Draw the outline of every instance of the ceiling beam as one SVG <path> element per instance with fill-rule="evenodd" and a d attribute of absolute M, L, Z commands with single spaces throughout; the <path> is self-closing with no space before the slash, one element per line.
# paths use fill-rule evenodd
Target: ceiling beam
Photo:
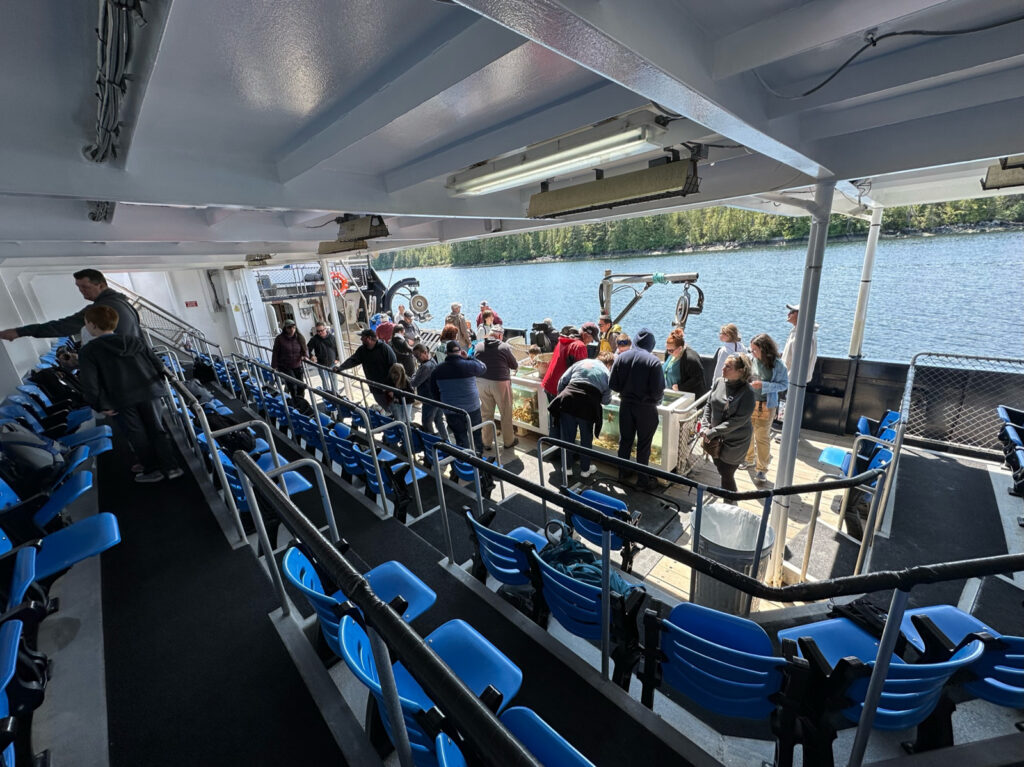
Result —
<path fill-rule="evenodd" d="M 754 84 L 735 81 L 716 83 L 709 74 L 711 46 L 699 29 L 689 24 L 673 0 L 634 0 L 628 3 L 596 3 L 591 0 L 458 0 L 459 3 L 562 55 L 596 73 L 701 124 L 709 129 L 817 179 L 830 177 L 831 170 L 793 145 L 789 137 L 778 137 L 769 133 L 763 109 L 765 94 L 754 89 Z"/>
<path fill-rule="evenodd" d="M 461 141 L 387 172 L 384 177 L 385 188 L 390 192 L 396 192 L 430 179 L 451 173 L 471 165 L 568 132 L 647 104 L 646 99 L 615 84 L 604 83 L 576 95 L 566 100 L 523 115 L 493 129 Z"/>
<path fill-rule="evenodd" d="M 722 79 L 812 50 L 844 38 L 942 4 L 948 0 L 859 0 L 855 3 L 832 0 L 814 0 L 769 17 L 765 20 L 740 29 L 714 42 L 713 73 L 716 80 Z"/>
<path fill-rule="evenodd" d="M 431 39 L 435 47 L 424 55 L 400 62 L 399 72 L 381 73 L 376 82 L 357 89 L 359 94 L 357 103 L 344 102 L 333 109 L 326 124 L 314 134 L 298 142 L 283 152 L 276 164 L 279 180 L 288 182 L 303 174 L 406 113 L 455 85 L 525 43 L 524 39 L 505 28 L 467 14 L 461 14 L 445 22 L 440 43 L 432 32 Z"/>

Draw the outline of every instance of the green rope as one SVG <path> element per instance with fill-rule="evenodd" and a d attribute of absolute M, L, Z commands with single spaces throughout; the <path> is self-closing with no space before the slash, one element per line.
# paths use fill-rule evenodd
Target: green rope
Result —
<path fill-rule="evenodd" d="M 658 284 L 669 284 L 665 277 L 664 273 L 655 273 L 652 275 L 653 283 Z"/>

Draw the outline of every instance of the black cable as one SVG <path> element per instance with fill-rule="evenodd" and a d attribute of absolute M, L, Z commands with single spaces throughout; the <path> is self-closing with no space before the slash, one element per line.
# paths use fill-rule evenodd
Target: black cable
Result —
<path fill-rule="evenodd" d="M 332 223 L 340 224 L 342 221 L 341 217 L 336 217 L 330 219 L 319 225 L 313 226 L 306 226 L 305 228 L 315 229 L 318 228 L 322 228 Z"/>
<path fill-rule="evenodd" d="M 908 30 L 886 33 L 877 37 L 869 33 L 867 41 L 830 75 L 817 85 L 798 95 L 788 95 L 780 93 L 765 82 L 758 72 L 754 69 L 754 74 L 764 87 L 775 96 L 782 99 L 793 100 L 804 98 L 818 91 L 830 82 L 866 50 L 889 38 L 908 36 L 952 36 L 970 34 L 995 28 L 1024 20 L 1024 14 L 1020 14 L 1012 18 L 971 28 L 956 30 Z"/>

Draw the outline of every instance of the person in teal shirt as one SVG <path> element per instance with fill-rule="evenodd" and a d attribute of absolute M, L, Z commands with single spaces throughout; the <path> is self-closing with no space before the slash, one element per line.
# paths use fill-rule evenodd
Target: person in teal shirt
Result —
<path fill-rule="evenodd" d="M 755 395 L 755 408 L 751 418 L 753 429 L 753 438 L 748 449 L 746 460 L 746 465 L 756 462 L 755 482 L 762 483 L 767 481 L 766 471 L 771 457 L 771 443 L 770 428 L 778 407 L 778 394 L 788 388 L 788 372 L 780 357 L 776 342 L 769 335 L 761 333 L 751 340 L 750 350 L 753 358 L 751 385 Z"/>

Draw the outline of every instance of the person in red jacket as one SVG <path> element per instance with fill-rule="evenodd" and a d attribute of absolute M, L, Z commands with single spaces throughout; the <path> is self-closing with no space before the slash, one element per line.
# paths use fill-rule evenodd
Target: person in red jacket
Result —
<path fill-rule="evenodd" d="M 542 387 L 550 400 L 558 395 L 558 382 L 562 375 L 569 367 L 577 362 L 588 358 L 588 350 L 580 338 L 580 331 L 573 326 L 564 326 L 561 331 L 547 371 L 542 382 Z M 553 426 L 549 429 L 551 437 L 559 437 L 558 431 Z"/>

